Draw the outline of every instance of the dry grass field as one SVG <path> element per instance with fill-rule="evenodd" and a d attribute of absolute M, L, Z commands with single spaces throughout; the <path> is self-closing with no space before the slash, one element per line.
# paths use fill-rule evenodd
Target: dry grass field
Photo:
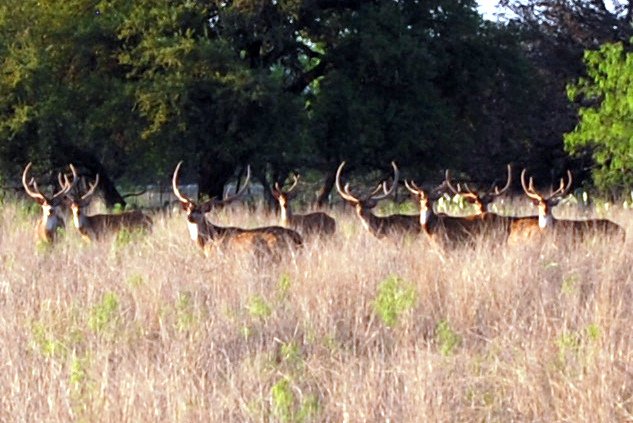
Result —
<path fill-rule="evenodd" d="M 60 243 L 51 248 L 34 244 L 33 225 L 37 215 L 26 212 L 26 203 L 9 203 L 0 212 L 0 421 L 43 422 L 190 422 L 320 422 L 529 421 L 604 422 L 633 420 L 633 254 L 630 250 L 633 222 L 630 211 L 614 208 L 606 216 L 626 227 L 628 239 L 625 245 L 595 236 L 577 245 L 562 236 L 544 245 L 505 246 L 486 238 L 441 254 L 429 248 L 422 238 L 409 237 L 398 242 L 376 240 L 364 232 L 352 213 L 336 212 L 338 231 L 333 239 L 306 244 L 301 252 L 278 263 L 265 263 L 248 256 L 223 255 L 207 259 L 192 245 L 182 216 L 156 216 L 152 234 L 124 233 L 103 242 L 87 244 L 69 226 Z M 275 217 L 238 208 L 221 212 L 213 222 L 251 227 L 275 223 Z M 576 211 L 560 209 L 555 214 L 573 216 Z"/>

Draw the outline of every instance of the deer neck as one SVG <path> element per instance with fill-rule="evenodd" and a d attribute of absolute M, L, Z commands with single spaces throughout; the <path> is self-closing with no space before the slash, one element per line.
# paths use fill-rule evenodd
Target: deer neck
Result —
<path fill-rule="evenodd" d="M 377 231 L 381 225 L 380 218 L 374 215 L 371 210 L 364 207 L 357 206 L 356 209 L 357 214 L 361 220 L 363 227 L 370 232 Z"/>
<path fill-rule="evenodd" d="M 542 229 L 549 228 L 547 227 L 552 227 L 554 219 L 551 213 L 547 213 L 549 214 L 539 214 L 539 227 Z"/>
<path fill-rule="evenodd" d="M 430 224 L 434 215 L 433 211 L 429 208 L 425 208 L 420 211 L 420 226 L 425 227 Z"/>
<path fill-rule="evenodd" d="M 543 202 L 539 204 L 539 227 L 542 229 L 547 228 L 553 226 L 554 220 L 551 209 L 551 206 Z"/>
<path fill-rule="evenodd" d="M 202 248 L 211 240 L 215 238 L 217 234 L 217 227 L 216 227 L 206 220 L 206 218 L 202 218 L 202 220 L 193 222 L 189 220 L 187 222 L 187 226 L 190 237 L 196 244 Z"/>
<path fill-rule="evenodd" d="M 76 228 L 81 231 L 89 227 L 89 221 L 87 216 L 80 209 L 73 207 L 72 209 L 73 219 L 73 223 Z"/>
<path fill-rule="evenodd" d="M 46 232 L 53 233 L 62 223 L 62 221 L 54 209 L 51 208 L 51 206 L 44 206 L 43 209 L 42 226 Z"/>
<path fill-rule="evenodd" d="M 286 204 L 280 207 L 280 216 L 281 222 L 283 226 L 289 226 L 292 218 L 292 216 L 289 205 L 287 204 Z"/>

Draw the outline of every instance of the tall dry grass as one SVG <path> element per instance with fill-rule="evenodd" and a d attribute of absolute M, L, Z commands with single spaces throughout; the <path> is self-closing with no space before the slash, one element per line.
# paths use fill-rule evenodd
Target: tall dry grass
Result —
<path fill-rule="evenodd" d="M 442 254 L 429 249 L 423 240 L 409 237 L 398 242 L 376 240 L 364 232 L 352 214 L 336 213 L 338 232 L 333 239 L 307 244 L 302 252 L 278 264 L 261 263 L 248 256 L 223 255 L 206 260 L 188 239 L 183 216 L 156 217 L 152 234 L 124 234 L 105 242 L 85 244 L 70 227 L 60 243 L 51 248 L 36 246 L 33 236 L 34 215 L 26 213 L 24 203 L 5 205 L 0 216 L 0 365 L 0 421 L 122 421 L 331 421 L 335 422 L 508 421 L 623 421 L 633 419 L 632 262 L 629 245 L 594 237 L 578 245 L 563 237 L 549 244 L 509 247 L 484 239 Z M 238 210 L 222 212 L 214 220 L 219 223 L 252 226 L 274 223 L 275 217 Z M 612 209 L 608 216 L 625 226 L 630 238 L 633 219 L 625 211 Z"/>

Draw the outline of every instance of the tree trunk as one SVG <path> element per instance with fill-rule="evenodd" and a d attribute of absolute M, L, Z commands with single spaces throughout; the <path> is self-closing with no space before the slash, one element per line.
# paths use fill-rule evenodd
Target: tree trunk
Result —
<path fill-rule="evenodd" d="M 325 206 L 329 204 L 329 196 L 334 186 L 335 182 L 335 171 L 329 171 L 326 175 L 325 179 L 322 186 L 317 194 L 316 203 L 317 207 L 320 208 Z"/>
<path fill-rule="evenodd" d="M 233 174 L 236 166 L 232 163 L 223 162 L 216 159 L 212 160 L 203 160 L 198 171 L 198 181 L 199 187 L 198 198 L 201 199 L 206 196 L 210 198 L 215 197 L 219 199 L 222 199 L 224 187 Z"/>

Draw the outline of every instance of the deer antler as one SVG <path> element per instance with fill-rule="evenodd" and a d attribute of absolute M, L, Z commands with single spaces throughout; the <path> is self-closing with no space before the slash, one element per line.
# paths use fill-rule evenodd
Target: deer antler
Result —
<path fill-rule="evenodd" d="M 556 190 L 552 191 L 548 197 L 544 196 L 536 191 L 533 185 L 533 179 L 531 176 L 529 179 L 529 183 L 526 187 L 525 177 L 526 169 L 523 169 L 521 173 L 521 183 L 524 191 L 529 197 L 534 199 L 538 201 L 548 201 L 556 197 L 562 197 L 568 192 L 571 187 L 573 181 L 571 172 L 567 170 L 568 183 L 566 185 L 563 177 L 562 179 L 561 177 L 559 186 Z"/>
<path fill-rule="evenodd" d="M 26 193 L 31 197 L 37 201 L 43 203 L 48 202 L 45 196 L 39 191 L 33 177 L 27 184 L 27 176 L 30 169 L 32 165 L 32 162 L 29 162 L 26 166 L 23 172 L 22 177 L 22 183 L 24 187 Z M 31 190 L 29 185 L 32 184 L 34 190 Z"/>
<path fill-rule="evenodd" d="M 335 180 L 335 186 L 341 197 L 347 201 L 354 203 L 359 203 L 360 199 L 357 198 L 349 192 L 349 183 L 346 183 L 344 188 L 341 187 L 340 178 L 341 173 L 343 168 L 345 164 L 344 160 L 339 166 L 336 173 Z"/>
<path fill-rule="evenodd" d="M 177 182 L 178 180 L 178 174 L 183 161 L 180 161 L 177 165 L 174 171 L 172 178 L 172 187 L 174 194 L 178 199 L 180 202 L 185 203 L 189 203 L 193 202 L 179 191 Z"/>
<path fill-rule="evenodd" d="M 248 186 L 249 180 L 250 182 L 251 172 L 250 165 L 247 165 L 247 173 L 246 178 L 244 182 L 238 191 L 232 195 L 222 199 L 223 200 L 212 199 L 211 201 L 213 205 L 222 205 L 227 204 L 239 198 L 246 190 Z"/>

